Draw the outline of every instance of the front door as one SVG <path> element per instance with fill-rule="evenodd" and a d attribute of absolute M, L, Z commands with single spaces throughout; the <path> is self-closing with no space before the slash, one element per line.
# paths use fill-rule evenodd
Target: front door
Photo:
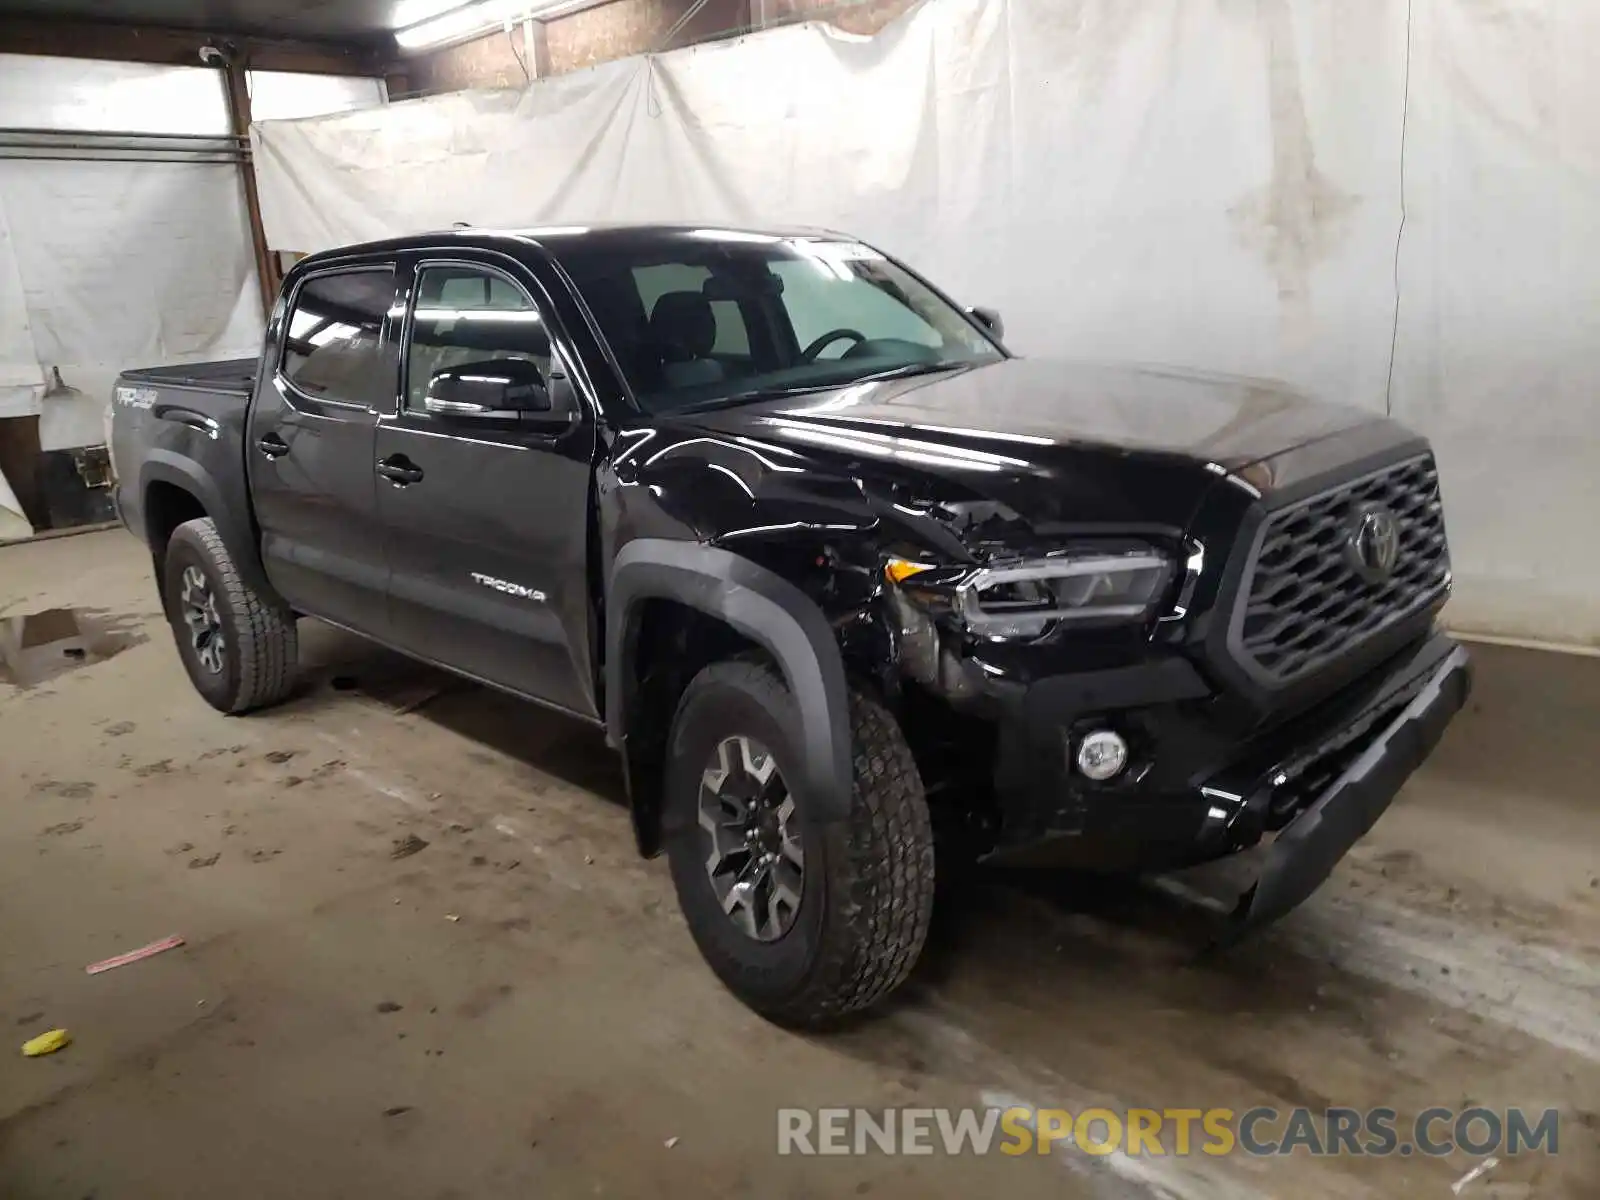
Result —
<path fill-rule="evenodd" d="M 303 278 L 269 341 L 246 436 L 246 461 L 265 570 L 275 589 L 298 611 L 322 617 L 378 637 L 387 637 L 387 576 L 372 467 L 378 407 L 391 405 L 397 377 L 397 353 L 385 320 L 395 298 L 395 267 L 385 264 L 334 268 Z"/>
<path fill-rule="evenodd" d="M 476 261 L 467 257 L 415 264 L 398 409 L 380 420 L 376 440 L 379 503 L 391 568 L 390 607 L 395 642 L 403 649 L 586 717 L 597 716 L 590 638 L 592 623 L 587 554 L 589 499 L 595 432 L 592 416 L 580 406 L 548 322 L 550 307 L 536 280 L 510 260 Z M 520 425 L 515 416 L 428 412 L 429 382 L 440 372 L 470 373 L 510 359 L 535 365 L 556 404 L 575 414 L 571 425 L 557 431 Z"/>

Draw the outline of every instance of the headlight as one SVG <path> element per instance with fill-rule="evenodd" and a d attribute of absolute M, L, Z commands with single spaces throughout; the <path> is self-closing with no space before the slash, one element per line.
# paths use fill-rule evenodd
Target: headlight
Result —
<path fill-rule="evenodd" d="M 980 568 L 944 585 L 951 597 L 953 610 L 973 633 L 997 638 L 1037 636 L 1056 621 L 1135 620 L 1144 618 L 1161 597 L 1172 572 L 1171 560 L 1151 549 L 1129 553 L 1073 555 Z M 918 575 L 935 569 L 905 560 L 891 559 L 885 573 L 896 583 L 910 582 L 912 590 L 921 590 Z"/>

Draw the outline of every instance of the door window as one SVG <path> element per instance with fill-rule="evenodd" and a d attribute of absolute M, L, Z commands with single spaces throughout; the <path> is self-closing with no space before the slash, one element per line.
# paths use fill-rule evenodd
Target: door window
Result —
<path fill-rule="evenodd" d="M 394 298 L 394 268 L 386 267 L 319 274 L 307 280 L 299 289 L 289 318 L 280 368 L 285 379 L 296 389 L 316 399 L 369 406 L 385 403 L 392 397 L 396 375 L 393 353 L 382 337 L 383 320 Z"/>
<path fill-rule="evenodd" d="M 481 268 L 453 265 L 424 267 L 420 273 L 407 368 L 406 405 L 411 411 L 423 412 L 429 383 L 437 372 L 470 364 L 518 359 L 533 363 L 548 381 L 552 354 L 550 338 L 537 307 L 522 289 L 507 278 Z"/>

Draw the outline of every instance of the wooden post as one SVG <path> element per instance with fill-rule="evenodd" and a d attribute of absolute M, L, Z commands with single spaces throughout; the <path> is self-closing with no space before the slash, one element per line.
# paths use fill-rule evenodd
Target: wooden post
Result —
<path fill-rule="evenodd" d="M 524 56 L 530 80 L 546 78 L 551 72 L 546 21 L 528 18 L 523 21 Z"/>
<path fill-rule="evenodd" d="M 252 116 L 246 65 L 242 56 L 233 53 L 224 60 L 223 73 L 231 131 L 235 136 L 243 138 L 247 151 L 239 167 L 261 293 L 264 320 L 270 319 L 281 281 L 276 260 L 269 247 L 263 226 L 257 182 L 253 166 L 253 156 L 248 150 Z"/>

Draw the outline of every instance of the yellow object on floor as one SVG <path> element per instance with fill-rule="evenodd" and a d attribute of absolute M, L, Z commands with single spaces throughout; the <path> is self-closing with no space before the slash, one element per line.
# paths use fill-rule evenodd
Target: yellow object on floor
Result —
<path fill-rule="evenodd" d="M 37 1057 L 53 1053 L 63 1048 L 71 1042 L 71 1036 L 66 1029 L 56 1029 L 34 1038 L 24 1043 L 21 1049 L 23 1055 L 29 1057 Z"/>

